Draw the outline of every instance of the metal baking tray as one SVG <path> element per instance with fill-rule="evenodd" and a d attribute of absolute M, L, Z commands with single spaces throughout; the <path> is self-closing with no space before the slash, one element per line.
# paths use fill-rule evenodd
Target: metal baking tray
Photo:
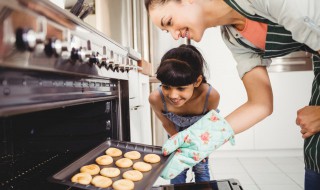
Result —
<path fill-rule="evenodd" d="M 77 160 L 61 170 L 48 179 L 51 182 L 62 184 L 69 186 L 83 189 L 98 190 L 103 190 L 101 189 L 109 190 L 113 189 L 112 186 L 107 188 L 99 188 L 92 185 L 84 185 L 76 183 L 71 182 L 72 176 L 80 172 L 80 168 L 85 165 L 91 164 L 95 163 L 95 159 L 101 155 L 105 155 L 105 151 L 110 147 L 119 148 L 123 152 L 122 156 L 116 157 L 115 156 L 114 161 L 112 164 L 105 166 L 100 166 L 100 169 L 107 167 L 118 167 L 114 164 L 118 159 L 123 158 L 123 154 L 129 151 L 135 150 L 141 153 L 141 158 L 137 160 L 133 160 L 134 163 L 138 161 L 143 161 L 144 155 L 151 153 L 159 155 L 161 157 L 161 161 L 152 165 L 152 170 L 147 172 L 143 172 L 143 179 L 137 182 L 134 182 L 135 186 L 134 190 L 151 190 L 152 186 L 159 176 L 174 154 L 172 154 L 168 157 L 163 156 L 162 151 L 162 147 L 158 146 L 153 146 L 135 143 L 115 140 L 108 139 L 108 140 L 104 142 L 81 157 Z M 120 168 L 121 174 L 117 177 L 111 178 L 113 182 L 119 179 L 122 179 L 122 174 L 126 171 L 134 169 L 131 167 L 129 168 Z"/>

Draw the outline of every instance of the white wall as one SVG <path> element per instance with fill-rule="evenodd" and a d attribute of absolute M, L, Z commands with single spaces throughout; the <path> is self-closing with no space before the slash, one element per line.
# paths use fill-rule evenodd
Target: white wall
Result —
<path fill-rule="evenodd" d="M 270 73 L 270 79 L 273 87 L 274 99 L 274 110 L 273 114 L 252 128 L 236 136 L 236 146 L 224 145 L 220 150 L 251 150 L 294 149 L 302 149 L 303 141 L 299 132 L 299 127 L 295 125 L 296 112 L 298 109 L 308 104 L 309 99 L 311 92 L 311 85 L 313 77 L 312 71 L 300 71 L 295 72 Z M 220 32 L 220 28 L 211 28 L 206 31 L 202 40 L 200 43 L 194 43 L 200 50 L 203 54 L 208 64 L 210 72 L 209 83 L 213 85 L 219 92 L 221 97 L 219 107 L 223 116 L 227 115 L 240 105 L 245 102 L 246 98 L 245 90 L 236 70 L 236 63 L 227 47 L 222 40 Z"/>

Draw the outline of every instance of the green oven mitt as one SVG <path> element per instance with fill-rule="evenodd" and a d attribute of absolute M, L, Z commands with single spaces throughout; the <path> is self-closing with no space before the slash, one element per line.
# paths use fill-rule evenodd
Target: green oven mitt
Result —
<path fill-rule="evenodd" d="M 175 154 L 160 176 L 165 179 L 172 179 L 181 173 L 184 169 L 190 168 L 194 166 L 205 158 L 209 156 L 213 151 L 228 141 L 234 146 L 234 132 L 233 130 L 224 118 L 219 115 L 215 110 L 211 110 L 198 121 L 188 128 L 178 133 L 165 142 L 162 149 L 164 155 L 166 156 L 172 153 Z"/>

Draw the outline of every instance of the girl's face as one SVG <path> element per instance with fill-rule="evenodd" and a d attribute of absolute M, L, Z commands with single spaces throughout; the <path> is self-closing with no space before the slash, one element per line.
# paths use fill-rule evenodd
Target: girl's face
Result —
<path fill-rule="evenodd" d="M 156 26 L 165 31 L 170 32 L 174 39 L 178 40 L 181 36 L 183 38 L 185 37 L 194 41 L 199 42 L 201 39 L 206 28 L 204 21 L 204 17 L 202 8 L 198 1 L 192 0 L 180 0 L 182 2 L 170 1 L 162 5 L 157 5 L 153 7 L 153 8 L 149 10 L 151 20 Z"/>
<path fill-rule="evenodd" d="M 180 107 L 186 103 L 192 97 L 194 89 L 194 84 L 192 84 L 185 86 L 174 86 L 164 85 L 164 84 L 161 86 L 164 97 L 168 100 L 171 105 L 175 107 Z"/>

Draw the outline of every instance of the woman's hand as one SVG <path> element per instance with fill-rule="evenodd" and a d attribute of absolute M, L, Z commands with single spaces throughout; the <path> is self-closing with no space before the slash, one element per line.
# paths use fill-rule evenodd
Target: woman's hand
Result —
<path fill-rule="evenodd" d="M 192 167 L 203 160 L 210 155 L 213 151 L 221 146 L 228 141 L 232 144 L 234 144 L 234 133 L 232 129 L 222 116 L 213 110 L 212 110 L 204 116 L 190 127 L 178 133 L 170 138 L 163 146 L 162 151 L 165 156 L 173 153 L 174 155 L 164 170 L 161 175 L 164 179 L 172 179 L 182 172 L 184 169 Z"/>
<path fill-rule="evenodd" d="M 297 111 L 297 113 L 296 124 L 300 126 L 301 130 L 300 132 L 301 132 L 303 138 L 307 138 L 315 134 L 320 132 L 320 106 L 307 106 Z"/>

